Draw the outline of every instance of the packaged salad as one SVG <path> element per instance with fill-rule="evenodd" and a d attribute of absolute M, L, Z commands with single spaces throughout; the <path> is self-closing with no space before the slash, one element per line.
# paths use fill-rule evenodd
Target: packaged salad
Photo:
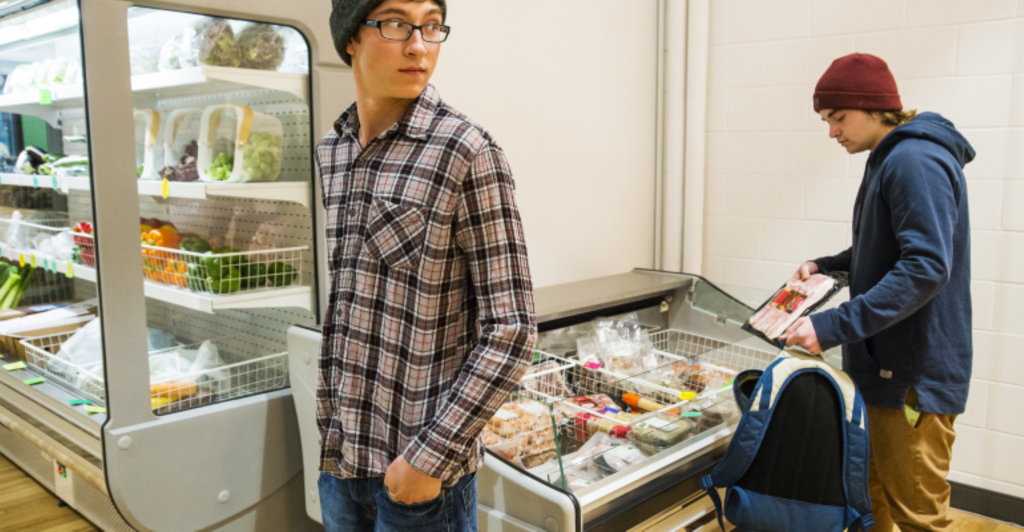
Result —
<path fill-rule="evenodd" d="M 144 180 L 152 180 L 159 179 L 158 170 L 163 164 L 163 149 L 158 149 L 158 146 L 162 146 L 162 136 L 160 127 L 161 119 L 159 112 L 149 109 L 134 109 L 134 128 L 137 177 Z"/>
<path fill-rule="evenodd" d="M 276 180 L 281 172 L 283 133 L 283 126 L 277 118 L 253 111 L 249 106 L 238 104 L 227 104 L 207 107 L 203 112 L 199 143 L 198 167 L 201 180 L 213 182 L 267 182 Z"/>
<path fill-rule="evenodd" d="M 190 182 L 199 180 L 198 163 L 198 141 L 201 129 L 203 110 L 198 108 L 185 108 L 172 111 L 167 118 L 163 136 L 164 142 L 163 146 L 165 167 L 161 168 L 159 177 L 174 181 Z"/>
<path fill-rule="evenodd" d="M 264 24 L 251 24 L 242 29 L 238 36 L 237 41 L 240 57 L 240 66 L 244 68 L 267 70 L 276 70 L 281 64 L 284 59 L 286 42 L 284 37 L 275 26 Z"/>

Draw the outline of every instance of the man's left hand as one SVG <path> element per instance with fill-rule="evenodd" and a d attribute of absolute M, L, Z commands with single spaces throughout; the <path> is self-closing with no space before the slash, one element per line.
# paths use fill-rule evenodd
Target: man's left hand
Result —
<path fill-rule="evenodd" d="M 815 329 L 809 317 L 802 317 L 797 320 L 780 338 L 786 342 L 786 347 L 798 346 L 803 348 L 812 354 L 817 355 L 821 355 L 821 349 Z"/>
<path fill-rule="evenodd" d="M 384 478 L 384 484 L 392 499 L 403 504 L 412 504 L 432 500 L 440 494 L 442 481 L 429 476 L 411 466 L 403 456 L 399 456 L 387 469 Z"/>

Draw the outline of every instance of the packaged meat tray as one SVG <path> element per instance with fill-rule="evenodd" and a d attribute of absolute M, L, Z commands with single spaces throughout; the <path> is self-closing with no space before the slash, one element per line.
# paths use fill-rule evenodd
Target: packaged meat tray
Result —
<path fill-rule="evenodd" d="M 816 310 L 842 289 L 846 284 L 845 276 L 814 274 L 805 280 L 791 279 L 760 307 L 754 313 L 741 328 L 781 349 L 785 349 L 785 342 L 778 338 L 794 323 L 801 317 L 805 316 Z"/>

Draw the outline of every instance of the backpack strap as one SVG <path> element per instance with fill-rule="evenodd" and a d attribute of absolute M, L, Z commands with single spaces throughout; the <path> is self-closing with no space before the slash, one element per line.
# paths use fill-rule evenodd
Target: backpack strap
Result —
<path fill-rule="evenodd" d="M 715 508 L 716 514 L 720 527 L 723 532 L 726 530 L 723 518 L 724 515 L 723 506 L 720 496 L 717 489 L 714 485 L 711 475 L 707 475 L 702 478 L 702 486 L 707 492 Z"/>
<path fill-rule="evenodd" d="M 855 516 L 848 527 L 846 532 L 868 532 L 874 525 L 874 521 L 872 515 L 869 513 L 861 515 L 851 506 L 847 506 L 847 512 L 848 516 Z"/>

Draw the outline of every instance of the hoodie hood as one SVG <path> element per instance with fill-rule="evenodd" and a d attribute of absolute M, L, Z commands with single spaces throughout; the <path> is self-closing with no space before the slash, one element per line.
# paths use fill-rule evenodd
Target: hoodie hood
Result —
<path fill-rule="evenodd" d="M 935 143 L 950 152 L 961 168 L 974 159 L 975 155 L 974 149 L 963 135 L 955 129 L 954 124 L 937 113 L 925 112 L 918 115 L 911 121 L 896 128 L 882 140 L 872 154 L 871 159 L 879 160 L 884 159 L 898 143 L 906 139 L 922 139 Z"/>

